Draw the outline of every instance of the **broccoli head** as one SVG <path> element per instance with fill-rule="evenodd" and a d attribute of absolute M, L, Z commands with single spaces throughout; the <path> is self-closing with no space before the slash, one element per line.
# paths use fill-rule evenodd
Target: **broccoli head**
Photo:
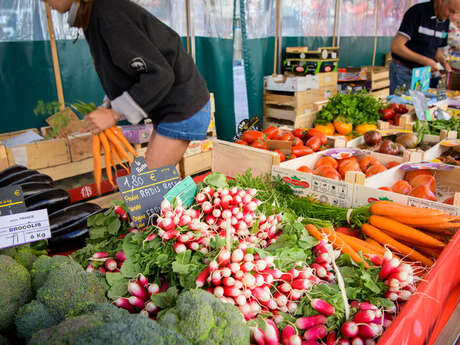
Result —
<path fill-rule="evenodd" d="M 33 291 L 36 293 L 41 286 L 46 282 L 50 273 L 60 268 L 67 268 L 73 272 L 83 272 L 84 270 L 78 263 L 68 257 L 59 255 L 51 257 L 47 256 L 40 256 L 34 263 L 31 270 L 32 282 Z"/>
<path fill-rule="evenodd" d="M 223 303 L 213 295 L 203 290 L 190 290 L 182 293 L 177 299 L 176 306 L 163 313 L 159 316 L 158 322 L 163 326 L 172 329 L 181 334 L 190 341 L 193 345 L 248 345 L 250 341 L 249 329 L 245 323 L 241 312 L 233 305 Z"/>
<path fill-rule="evenodd" d="M 18 312 L 16 316 L 15 323 L 18 336 L 27 340 L 31 338 L 34 333 L 42 329 L 45 329 L 58 324 L 58 321 L 53 317 L 45 305 L 33 299 L 33 301 L 21 307 Z"/>
<path fill-rule="evenodd" d="M 71 266 L 67 265 L 53 270 L 49 273 L 48 278 L 43 284 L 37 292 L 36 299 L 45 306 L 56 320 L 61 321 L 70 316 L 75 316 L 85 313 L 92 304 L 107 301 L 105 294 L 105 288 L 96 274 L 78 270 Z"/>
<path fill-rule="evenodd" d="M 131 314 L 123 310 L 107 304 L 90 306 L 91 313 L 67 319 L 58 325 L 41 331 L 33 335 L 29 345 L 59 345 L 63 344 L 72 345 L 97 345 L 101 344 L 108 345 L 148 345 L 152 344 L 161 345 L 191 345 L 188 341 L 180 335 L 171 330 L 160 327 L 157 323 L 144 316 Z"/>
<path fill-rule="evenodd" d="M 0 251 L 0 254 L 5 255 L 12 257 L 15 261 L 19 263 L 29 270 L 32 268 L 34 262 L 37 258 L 32 249 L 31 249 L 29 244 L 26 245 L 9 248 Z"/>
<path fill-rule="evenodd" d="M 10 257 L 5 255 L 0 255 L 0 305 L 2 306 L 0 309 L 0 332 L 7 330 L 12 326 L 16 314 L 19 308 L 30 301 L 32 295 L 31 286 L 31 278 L 29 273 L 26 268 L 18 263 Z"/>

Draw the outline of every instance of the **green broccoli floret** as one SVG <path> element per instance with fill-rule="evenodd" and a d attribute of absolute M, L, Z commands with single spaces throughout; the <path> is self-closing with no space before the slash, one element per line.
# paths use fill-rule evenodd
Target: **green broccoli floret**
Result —
<path fill-rule="evenodd" d="M 148 345 L 152 344 L 161 345 L 191 345 L 188 341 L 174 331 L 160 327 L 156 322 L 138 314 L 132 315 L 123 310 L 107 304 L 103 305 L 98 305 L 90 307 L 91 313 L 68 319 L 58 325 L 48 329 L 42 330 L 34 335 L 28 345 L 59 345 L 63 344 L 72 345 L 116 345 Z"/>
<path fill-rule="evenodd" d="M 96 274 L 84 272 L 79 264 L 81 271 L 70 265 L 65 266 L 55 269 L 50 272 L 47 279 L 37 292 L 36 299 L 48 308 L 49 311 L 56 320 L 61 321 L 70 316 L 75 316 L 85 313 L 92 304 L 107 301 L 105 294 L 105 288 Z"/>
<path fill-rule="evenodd" d="M 249 329 L 243 320 L 242 314 L 235 306 L 223 303 L 213 295 L 203 290 L 191 290 L 183 292 L 178 298 L 176 306 L 163 313 L 159 317 L 158 322 L 163 326 L 172 329 L 181 334 L 186 338 L 194 345 L 248 345 L 250 341 Z"/>
<path fill-rule="evenodd" d="M 25 267 L 29 270 L 31 269 L 34 262 L 38 257 L 39 253 L 44 252 L 37 250 L 32 246 L 35 244 L 26 244 L 19 246 L 5 249 L 0 251 L 0 255 L 7 255 L 11 257 L 16 261 Z"/>
<path fill-rule="evenodd" d="M 33 292 L 34 290 L 35 294 L 38 290 L 45 282 L 48 278 L 49 273 L 59 268 L 63 267 L 63 268 L 67 267 L 71 270 L 75 272 L 83 272 L 84 270 L 78 263 L 68 257 L 64 256 L 56 256 L 52 257 L 46 256 L 40 256 L 34 263 L 31 271 Z"/>
<path fill-rule="evenodd" d="M 13 324 L 15 315 L 20 307 L 27 303 L 31 298 L 32 294 L 31 287 L 31 280 L 30 275 L 26 268 L 18 263 L 10 257 L 5 255 L 0 255 L 0 326 L 0 332 L 7 330 Z"/>
<path fill-rule="evenodd" d="M 33 299 L 33 301 L 27 304 L 20 308 L 16 316 L 15 323 L 18 336 L 27 340 L 29 340 L 34 333 L 42 329 L 48 328 L 58 324 L 58 321 L 53 317 L 45 305 Z"/>

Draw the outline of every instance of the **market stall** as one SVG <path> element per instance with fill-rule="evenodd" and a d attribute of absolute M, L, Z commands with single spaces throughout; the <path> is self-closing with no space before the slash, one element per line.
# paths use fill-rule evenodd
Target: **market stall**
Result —
<path fill-rule="evenodd" d="M 106 344 L 369 345 L 450 345 L 458 341 L 459 328 L 460 272 L 457 267 L 460 260 L 460 127 L 455 108 L 457 94 L 453 90 L 421 88 L 427 82 L 422 78 L 413 86 L 389 96 L 389 70 L 380 63 L 402 14 L 413 1 L 304 1 L 274 0 L 233 2 L 224 0 L 211 3 L 184 1 L 136 1 L 184 35 L 183 43 L 200 68 L 211 91 L 211 120 L 204 140 L 191 141 L 179 163 L 151 170 L 144 157 L 155 126 L 150 121 L 137 125 L 115 125 L 97 133 L 85 131 L 85 117 L 97 108 L 100 89 L 87 102 L 73 101 L 76 81 L 66 73 L 68 49 L 61 39 L 70 35 L 65 25 L 48 10 L 39 9 L 50 35 L 49 83 L 56 85 L 57 102 L 40 101 L 34 112 L 47 120 L 35 128 L 10 118 L 0 137 L 0 300 L 5 306 L 0 312 L 0 345 Z M 236 127 L 230 67 L 233 42 L 232 23 L 241 20 L 250 118 Z M 173 12 L 180 9 L 182 20 L 175 22 Z M 14 108 L 10 99 L 5 109 Z"/>

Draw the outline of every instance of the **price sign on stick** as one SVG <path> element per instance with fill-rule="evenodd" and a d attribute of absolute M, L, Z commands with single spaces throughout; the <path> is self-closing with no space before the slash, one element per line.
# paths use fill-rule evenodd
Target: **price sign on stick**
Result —
<path fill-rule="evenodd" d="M 19 213 L 0 217 L 0 249 L 15 246 L 46 239 L 51 237 L 51 234 L 47 210 L 44 209 L 35 211 Z"/>
<path fill-rule="evenodd" d="M 181 180 L 176 169 L 173 165 L 152 170 L 148 170 L 144 157 L 137 157 L 132 166 L 132 174 L 121 177 L 116 180 L 122 197 L 126 205 L 131 218 L 137 228 L 142 228 L 147 226 L 151 217 L 160 213 L 160 206 L 164 195 Z"/>
<path fill-rule="evenodd" d="M 9 215 L 26 211 L 26 209 L 23 197 L 23 193 L 21 187 L 16 185 L 12 185 L 4 188 L 0 188 L 0 216 Z"/>

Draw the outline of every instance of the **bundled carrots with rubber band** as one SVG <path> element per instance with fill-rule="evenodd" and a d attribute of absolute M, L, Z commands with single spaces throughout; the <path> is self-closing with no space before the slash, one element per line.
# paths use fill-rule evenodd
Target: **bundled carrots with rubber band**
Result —
<path fill-rule="evenodd" d="M 116 186 L 113 179 L 112 168 L 113 167 L 116 173 L 116 165 L 119 164 L 129 172 L 128 167 L 122 161 L 128 161 L 130 165 L 133 160 L 130 154 L 137 158 L 138 154 L 136 151 L 124 136 L 122 132 L 119 128 L 114 126 L 98 134 L 93 135 L 93 148 L 94 170 L 94 175 L 98 196 L 101 192 L 102 166 L 101 161 L 101 143 L 104 150 L 104 158 L 107 177 L 112 186 L 115 188 Z"/>

